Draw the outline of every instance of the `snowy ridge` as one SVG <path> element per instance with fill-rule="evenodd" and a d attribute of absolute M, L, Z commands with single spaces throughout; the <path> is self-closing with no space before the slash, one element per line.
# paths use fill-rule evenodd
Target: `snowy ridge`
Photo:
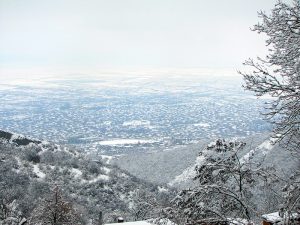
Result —
<path fill-rule="evenodd" d="M 59 145 L 48 141 L 43 140 L 39 140 L 35 138 L 30 137 L 19 134 L 9 132 L 1 130 L 0 131 L 0 143 L 6 143 L 13 144 L 20 147 L 22 146 L 33 147 L 38 147 L 40 150 L 38 154 L 42 154 L 42 152 L 50 150 L 55 152 L 56 151 L 63 151 L 67 152 L 72 155 L 74 155 L 79 154 L 75 151 L 71 151 L 68 147 Z"/>
<path fill-rule="evenodd" d="M 203 155 L 196 157 L 196 160 L 195 164 L 191 166 L 186 169 L 179 175 L 175 177 L 176 178 L 167 184 L 171 186 L 175 186 L 177 185 L 188 181 L 189 180 L 191 181 L 196 175 L 195 166 L 198 165 L 202 164 L 205 160 L 205 157 Z"/>
<path fill-rule="evenodd" d="M 196 175 L 195 167 L 201 165 L 206 162 L 205 161 L 205 157 L 204 155 L 208 154 L 208 153 L 207 149 L 205 149 L 201 151 L 202 154 L 196 158 L 195 163 L 184 170 L 171 181 L 167 184 L 174 187 L 179 186 L 183 186 L 187 184 L 192 182 L 193 179 Z M 272 150 L 274 148 L 274 144 L 276 140 L 276 139 L 272 138 L 268 138 L 261 143 L 256 147 L 255 148 L 250 150 L 240 157 L 241 163 L 244 163 L 248 161 L 254 157 L 258 159 L 262 159 L 268 155 Z M 215 144 L 214 140 L 213 142 L 208 143 L 207 148 L 212 148 Z M 237 139 L 232 139 L 235 140 Z"/>
<path fill-rule="evenodd" d="M 274 147 L 274 142 L 275 144 L 276 139 L 272 138 L 269 138 L 263 142 L 258 146 L 254 149 L 251 150 L 242 157 L 241 158 L 241 163 L 243 163 L 248 161 L 256 155 L 261 155 L 261 157 L 265 157 Z"/>
<path fill-rule="evenodd" d="M 32 143 L 37 144 L 41 144 L 42 142 L 36 139 L 28 137 L 26 137 L 23 135 L 18 134 L 5 131 L 0 130 L 0 142 L 4 142 L 8 143 L 15 144 L 18 146 L 27 145 Z"/>

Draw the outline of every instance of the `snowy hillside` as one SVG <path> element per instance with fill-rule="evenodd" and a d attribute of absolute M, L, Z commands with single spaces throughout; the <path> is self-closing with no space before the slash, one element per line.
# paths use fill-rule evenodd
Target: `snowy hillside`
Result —
<path fill-rule="evenodd" d="M 152 152 L 147 154 L 143 153 L 138 153 L 120 156 L 113 159 L 112 162 L 118 165 L 119 167 L 128 171 L 132 174 L 140 178 L 157 183 L 168 183 L 170 186 L 180 188 L 185 188 L 193 184 L 192 178 L 195 176 L 195 164 L 202 159 L 198 157 L 199 153 L 213 140 L 204 140 L 197 143 L 179 147 L 167 149 L 163 151 Z M 263 133 L 263 134 L 251 136 L 244 138 L 237 138 L 246 143 L 245 147 L 240 153 L 241 160 L 247 160 L 250 156 L 254 157 L 253 161 L 259 161 L 264 160 L 266 166 L 273 165 L 282 173 L 287 173 L 296 164 L 290 154 L 290 153 L 284 150 L 278 145 L 273 146 L 270 137 L 270 133 Z M 133 165 L 132 161 L 136 162 Z"/>
<path fill-rule="evenodd" d="M 290 152 L 282 149 L 278 144 L 274 144 L 274 139 L 267 136 L 263 136 L 257 137 L 255 141 L 253 141 L 253 138 L 241 139 L 247 143 L 244 150 L 239 153 L 241 163 L 246 162 L 251 158 L 252 162 L 262 163 L 265 167 L 270 166 L 274 167 L 281 175 L 288 174 L 291 170 L 297 166 L 298 160 L 293 157 Z M 193 185 L 193 179 L 196 175 L 195 166 L 201 164 L 205 162 L 204 158 L 203 153 L 205 149 L 199 150 L 202 154 L 197 157 L 192 165 L 183 170 L 181 174 L 177 175 L 174 179 L 167 184 L 174 187 L 185 187 Z"/>
<path fill-rule="evenodd" d="M 67 199 L 75 204 L 83 213 L 88 219 L 97 218 L 100 211 L 103 212 L 105 221 L 113 221 L 116 216 L 123 216 L 129 219 L 138 219 L 139 215 L 135 213 L 137 205 L 145 203 L 151 199 L 151 202 L 159 207 L 161 200 L 168 198 L 169 192 L 165 187 L 159 187 L 143 181 L 116 167 L 99 158 L 89 159 L 83 153 L 79 153 L 75 150 L 45 141 L 33 140 L 23 136 L 1 131 L 0 146 L 0 157 L 1 161 L 0 168 L 1 175 L 0 180 L 0 197 L 5 199 L 9 202 L 16 200 L 20 206 L 21 210 L 25 217 L 28 217 L 32 211 L 39 203 L 39 201 L 49 194 L 54 186 L 58 185 Z M 146 213 L 142 219 L 149 217 Z M 156 209 L 148 213 L 155 213 Z"/>

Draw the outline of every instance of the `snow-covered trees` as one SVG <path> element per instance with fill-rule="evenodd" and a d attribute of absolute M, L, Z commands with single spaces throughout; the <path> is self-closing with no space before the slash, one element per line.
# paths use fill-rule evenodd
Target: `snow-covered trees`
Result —
<path fill-rule="evenodd" d="M 255 61 L 251 59 L 245 62 L 245 65 L 250 66 L 253 72 L 249 73 L 241 73 L 244 77 L 245 82 L 244 89 L 252 91 L 258 96 L 268 95 L 274 98 L 266 104 L 266 110 L 265 114 L 267 119 L 274 124 L 274 135 L 278 141 L 294 153 L 300 154 L 300 1 L 294 0 L 291 5 L 278 1 L 270 15 L 260 11 L 259 15 L 262 19 L 262 22 L 254 26 L 254 31 L 265 34 L 267 37 L 266 43 L 269 51 L 265 58 L 259 58 Z M 284 190 L 286 200 L 284 204 L 284 209 L 288 212 L 294 211 L 300 207 L 300 191 L 299 187 L 300 177 L 299 169 L 292 174 Z"/>
<path fill-rule="evenodd" d="M 291 217 L 290 216 L 296 212 L 298 213 L 298 216 L 300 216 L 300 171 L 298 170 L 293 174 L 284 181 L 286 181 L 286 185 L 284 186 L 283 191 L 284 202 L 282 206 L 282 210 L 284 211 L 285 218 L 286 216 L 288 221 Z M 287 224 L 291 224 L 293 223 L 289 223 Z"/>
<path fill-rule="evenodd" d="M 254 92 L 258 96 L 268 95 L 274 98 L 266 104 L 266 112 L 264 113 L 269 121 L 274 124 L 274 135 L 280 142 L 285 144 L 288 148 L 296 150 L 299 154 L 300 140 L 300 1 L 294 0 L 291 5 L 278 1 L 275 7 L 270 15 L 260 11 L 259 15 L 262 19 L 262 23 L 255 25 L 253 30 L 266 35 L 267 37 L 266 44 L 268 48 L 268 55 L 264 58 L 258 58 L 256 61 L 252 59 L 247 60 L 244 64 L 250 66 L 252 73 L 240 72 L 244 77 L 245 83 L 244 88 Z"/>
<path fill-rule="evenodd" d="M 197 159 L 197 164 L 195 168 L 196 172 L 195 178 L 198 184 L 195 188 L 184 190 L 173 200 L 173 210 L 169 210 L 170 219 L 173 219 L 174 222 L 178 222 L 174 216 L 185 218 L 189 224 L 198 224 L 215 221 L 216 222 L 227 221 L 231 218 L 242 218 L 250 220 L 255 208 L 250 199 L 252 195 L 250 189 L 254 186 L 256 173 L 252 170 L 250 161 L 239 158 L 238 154 L 244 147 L 246 143 L 234 141 L 229 142 L 222 140 L 218 140 L 209 145 L 202 151 Z"/>
<path fill-rule="evenodd" d="M 15 200 L 10 203 L 5 202 L 3 198 L 2 201 L 0 203 L 0 225 L 22 225 L 26 223 L 27 221 L 22 215 L 21 211 L 19 209 L 19 205 L 18 205 L 16 200 Z"/>
<path fill-rule="evenodd" d="M 158 202 L 155 195 L 152 195 L 148 192 L 139 189 L 134 192 L 132 196 L 132 205 L 131 210 L 135 221 L 141 220 L 145 220 L 151 218 L 152 215 L 153 217 L 153 214 L 158 214 L 158 212 L 156 212 L 159 208 L 158 206 Z"/>
<path fill-rule="evenodd" d="M 30 224 L 41 225 L 73 225 L 80 224 L 79 215 L 74 209 L 71 203 L 68 202 L 64 200 L 58 187 L 55 187 L 53 192 L 53 196 L 47 199 L 44 199 L 37 207 L 33 212 L 33 215 L 30 221 Z"/>

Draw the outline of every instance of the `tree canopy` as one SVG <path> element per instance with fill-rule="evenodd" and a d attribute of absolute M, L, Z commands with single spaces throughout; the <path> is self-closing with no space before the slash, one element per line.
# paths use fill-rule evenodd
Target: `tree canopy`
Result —
<path fill-rule="evenodd" d="M 259 12 L 262 22 L 254 26 L 253 30 L 266 35 L 266 45 L 268 48 L 268 54 L 263 58 L 257 58 L 257 60 L 249 59 L 244 64 L 251 67 L 251 72 L 239 72 L 244 76 L 245 84 L 244 89 L 252 91 L 258 96 L 268 96 L 272 99 L 266 103 L 266 110 L 264 113 L 266 117 L 274 126 L 273 133 L 276 141 L 282 144 L 285 148 L 290 150 L 294 153 L 300 154 L 300 0 L 294 0 L 290 5 L 279 0 L 269 15 L 264 12 Z M 291 173 L 290 180 L 283 189 L 285 196 L 285 200 L 284 207 L 288 214 L 300 207 L 300 174 L 299 169 Z"/>
<path fill-rule="evenodd" d="M 266 110 L 264 114 L 267 120 L 274 124 L 274 136 L 278 142 L 282 143 L 290 149 L 296 150 L 299 154 L 300 140 L 300 4 L 298 0 L 294 0 L 290 5 L 279 0 L 269 15 L 263 11 L 259 12 L 262 22 L 254 26 L 253 30 L 266 35 L 266 45 L 268 49 L 268 53 L 265 58 L 249 59 L 243 64 L 250 67 L 250 72 L 240 72 L 244 77 L 245 82 L 244 89 L 252 91 L 258 96 L 266 96 L 271 98 L 266 104 Z"/>

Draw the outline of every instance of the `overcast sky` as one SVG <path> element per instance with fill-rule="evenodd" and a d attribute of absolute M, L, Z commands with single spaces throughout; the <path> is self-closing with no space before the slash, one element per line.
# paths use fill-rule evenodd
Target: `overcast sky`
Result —
<path fill-rule="evenodd" d="M 246 58 L 264 54 L 264 42 L 262 36 L 250 31 L 250 27 L 258 21 L 257 11 L 262 10 L 269 11 L 275 5 L 276 0 L 134 0 L 0 0 L 0 64 L 1 68 L 19 67 L 40 67 L 99 68 L 188 68 L 238 68 Z"/>

